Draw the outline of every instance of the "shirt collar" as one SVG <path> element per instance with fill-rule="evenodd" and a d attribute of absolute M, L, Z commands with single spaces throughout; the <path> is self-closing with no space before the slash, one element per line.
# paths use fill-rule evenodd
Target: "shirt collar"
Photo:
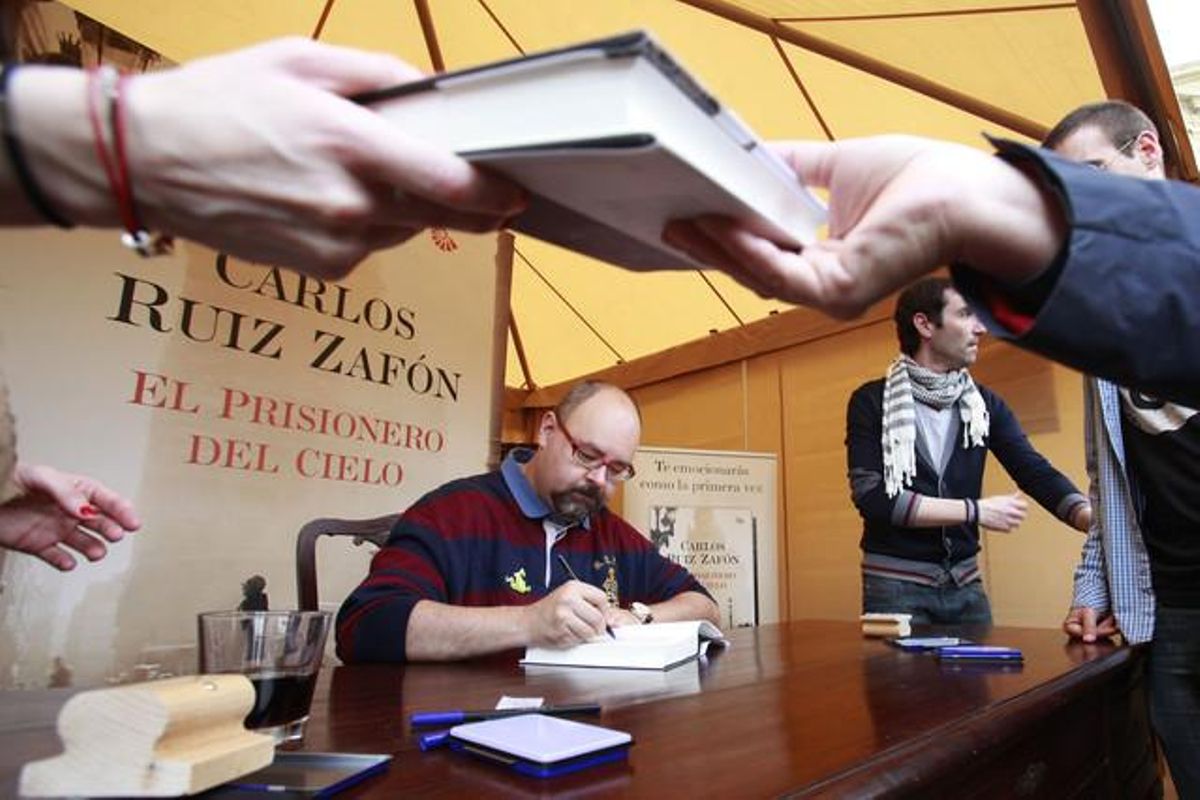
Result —
<path fill-rule="evenodd" d="M 536 451 L 531 448 L 518 447 L 512 450 L 502 463 L 501 473 L 507 487 L 517 503 L 522 513 L 528 518 L 542 521 L 553 513 L 553 509 L 539 496 L 522 470 L 522 466 L 532 458 Z M 581 525 L 585 528 L 590 528 L 590 515 L 582 520 Z"/>

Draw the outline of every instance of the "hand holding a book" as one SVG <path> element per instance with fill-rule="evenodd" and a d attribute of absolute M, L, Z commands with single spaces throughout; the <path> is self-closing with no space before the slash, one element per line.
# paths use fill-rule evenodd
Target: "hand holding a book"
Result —
<path fill-rule="evenodd" d="M 70 571 L 77 563 L 72 551 L 82 554 L 90 561 L 98 561 L 108 553 L 104 541 L 117 542 L 141 525 L 130 501 L 98 482 L 85 476 L 66 473 L 51 467 L 18 464 L 14 472 L 13 480 L 21 494 L 0 506 L 0 546 L 36 556 L 60 571 Z"/>
<path fill-rule="evenodd" d="M 564 647 L 589 641 L 606 635 L 605 622 L 608 606 L 606 594 L 598 587 L 576 580 L 570 580 L 541 600 L 524 608 L 524 621 L 528 645 L 537 646 Z"/>
<path fill-rule="evenodd" d="M 422 77 L 416 69 L 392 57 L 294 38 L 280 40 L 129 78 L 118 101 L 124 130 L 123 160 L 127 161 L 134 206 L 146 228 L 187 238 L 246 260 L 291 267 L 325 279 L 343 276 L 372 251 L 401 243 L 430 225 L 478 232 L 496 229 L 525 205 L 523 189 L 485 173 L 440 146 L 419 141 L 348 97 Z M 80 225 L 116 226 L 124 223 L 98 155 L 88 111 L 90 79 L 82 70 L 22 65 L 9 81 L 10 116 L 32 172 L 62 217 Z M 0 222 L 23 224 L 39 220 L 13 181 L 0 180 L 0 193 L 11 197 Z"/>
<path fill-rule="evenodd" d="M 1017 283 L 1037 275 L 1052 262 L 1066 236 L 1066 224 L 1056 203 L 1018 168 L 972 147 L 914 137 L 893 135 L 831 142 L 793 142 L 775 147 L 805 185 L 829 189 L 829 237 L 797 252 L 774 244 L 726 217 L 705 217 L 670 223 L 664 233 L 665 241 L 705 263 L 721 269 L 762 296 L 814 307 L 841 319 L 858 316 L 872 304 L 937 267 L 958 261 L 1005 281 Z"/>

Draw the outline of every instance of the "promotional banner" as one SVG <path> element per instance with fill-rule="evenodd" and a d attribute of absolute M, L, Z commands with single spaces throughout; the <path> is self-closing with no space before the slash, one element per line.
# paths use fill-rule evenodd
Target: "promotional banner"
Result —
<path fill-rule="evenodd" d="M 642 531 L 665 556 L 683 565 L 708 589 L 719 605 L 723 626 L 731 628 L 778 620 L 776 537 L 776 461 L 775 454 L 652 448 L 641 448 L 634 459 L 636 476 L 624 485 L 623 517 Z"/>
<path fill-rule="evenodd" d="M 486 469 L 498 390 L 497 281 L 507 293 L 508 273 L 496 270 L 496 236 L 475 237 L 438 230 L 422 234 L 402 247 L 375 255 L 346 279 L 334 283 L 236 260 L 187 243 L 168 258 L 142 259 L 119 246 L 115 232 L 26 231 L 6 234 L 6 265 L 0 278 L 0 362 L 8 379 L 21 460 L 94 476 L 134 501 L 144 529 L 111 548 L 108 558 L 62 575 L 28 555 L 4 553 L 0 578 L 0 686 L 91 685 L 195 669 L 195 615 L 201 611 L 239 607 L 295 608 L 294 549 L 298 528 L 315 517 L 365 518 L 396 512 L 445 480 Z M 365 573 L 369 550 L 327 539 L 318 566 L 322 606 L 333 609 Z"/>

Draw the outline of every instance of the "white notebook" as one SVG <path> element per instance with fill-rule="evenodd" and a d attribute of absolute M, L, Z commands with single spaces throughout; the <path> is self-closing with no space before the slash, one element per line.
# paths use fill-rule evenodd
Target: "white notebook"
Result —
<path fill-rule="evenodd" d="M 796 247 L 812 242 L 825 219 L 825 207 L 801 184 L 792 171 L 648 34 L 641 31 L 440 75 L 355 98 L 397 124 L 407 135 L 453 149 L 469 160 L 511 177 L 532 192 L 530 207 L 512 223 L 515 230 L 632 269 L 695 269 L 697 264 L 660 242 L 667 221 L 705 214 L 729 215 L 776 241 Z"/>
<path fill-rule="evenodd" d="M 696 658 L 705 652 L 710 642 L 726 645 L 727 641 L 719 629 L 707 621 L 687 621 L 620 626 L 613 629 L 614 637 L 605 637 L 566 648 L 528 647 L 520 664 L 660 670 L 665 670 Z"/>

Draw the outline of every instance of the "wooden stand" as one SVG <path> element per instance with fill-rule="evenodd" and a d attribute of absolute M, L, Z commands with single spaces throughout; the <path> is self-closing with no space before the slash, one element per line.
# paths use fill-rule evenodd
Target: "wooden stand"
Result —
<path fill-rule="evenodd" d="M 889 638 L 906 637 L 911 635 L 911 623 L 912 615 L 904 613 L 885 613 L 869 612 L 860 615 L 863 635 L 867 637 L 882 637 Z"/>
<path fill-rule="evenodd" d="M 84 692 L 70 698 L 59 714 L 56 728 L 66 750 L 61 756 L 25 764 L 20 777 L 20 795 L 32 797 L 75 795 L 98 796 L 174 796 L 198 792 L 270 764 L 274 757 L 273 738 L 246 730 L 242 722 L 254 703 L 254 688 L 248 679 L 240 675 L 208 675 L 176 678 Z"/>

